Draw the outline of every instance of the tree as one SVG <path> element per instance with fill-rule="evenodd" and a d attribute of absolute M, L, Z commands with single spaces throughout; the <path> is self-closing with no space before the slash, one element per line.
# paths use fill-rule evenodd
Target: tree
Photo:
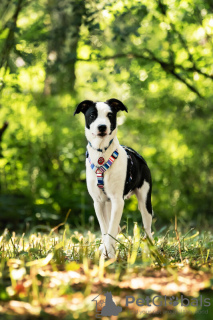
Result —
<path fill-rule="evenodd" d="M 82 18 L 85 13 L 85 0 L 80 0 L 76 1 L 70 0 L 56 1 L 58 0 L 48 0 L 47 6 L 47 10 L 50 16 L 50 29 L 48 39 L 48 53 L 46 73 L 47 73 L 45 83 L 45 93 L 60 93 L 66 91 L 73 93 L 74 89 L 76 76 L 75 71 L 75 66 L 77 55 L 77 50 L 80 33 L 80 29 L 82 22 Z"/>

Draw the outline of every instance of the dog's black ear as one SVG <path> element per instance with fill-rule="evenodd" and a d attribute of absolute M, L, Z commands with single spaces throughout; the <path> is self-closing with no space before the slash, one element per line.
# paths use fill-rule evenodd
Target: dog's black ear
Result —
<path fill-rule="evenodd" d="M 90 100 L 85 100 L 81 102 L 77 107 L 74 113 L 74 115 L 75 117 L 75 114 L 79 114 L 81 112 L 85 114 L 86 110 L 90 107 L 94 105 L 94 102 Z"/>
<path fill-rule="evenodd" d="M 120 101 L 116 99 L 113 98 L 106 101 L 106 103 L 111 107 L 116 110 L 116 112 L 120 111 L 124 111 L 128 112 L 128 111 L 125 105 Z"/>

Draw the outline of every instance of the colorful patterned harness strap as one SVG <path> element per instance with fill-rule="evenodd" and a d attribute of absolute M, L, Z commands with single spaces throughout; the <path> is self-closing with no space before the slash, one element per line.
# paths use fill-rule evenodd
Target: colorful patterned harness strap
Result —
<path fill-rule="evenodd" d="M 113 163 L 117 158 L 119 154 L 117 148 L 112 154 L 108 160 L 105 164 L 99 167 L 96 167 L 91 161 L 90 157 L 88 155 L 88 160 L 90 164 L 91 169 L 94 171 L 95 171 L 97 178 L 97 185 L 105 194 L 104 187 L 104 173 Z"/>

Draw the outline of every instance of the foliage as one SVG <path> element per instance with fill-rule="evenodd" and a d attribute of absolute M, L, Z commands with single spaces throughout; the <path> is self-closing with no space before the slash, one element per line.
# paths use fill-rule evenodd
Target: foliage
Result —
<path fill-rule="evenodd" d="M 2 135 L 0 141 L 0 193 L 0 209 L 3 214 L 2 227 L 9 222 L 9 227 L 19 224 L 22 229 L 28 224 L 62 221 L 67 210 L 71 207 L 70 224 L 88 223 L 89 216 L 93 213 L 92 202 L 86 190 L 84 161 L 86 141 L 84 137 L 84 123 L 83 116 L 73 118 L 73 112 L 77 103 L 84 99 L 105 100 L 114 97 L 123 101 L 129 109 L 128 115 L 119 114 L 119 139 L 121 144 L 130 145 L 143 155 L 151 168 L 153 180 L 153 207 L 159 221 L 171 219 L 177 213 L 184 221 L 210 214 L 212 210 L 212 195 L 211 191 L 213 178 L 212 165 L 212 98 L 213 58 L 212 54 L 213 16 L 213 6 L 211 0 L 163 0 L 142 0 L 101 1 L 45 0 L 32 1 L 20 0 L 15 1 L 3 0 L 0 9 L 0 71 L 1 83 L 0 128 L 6 120 L 10 124 Z M 134 198 L 127 203 L 125 211 L 125 219 L 129 217 L 133 221 L 140 220 L 140 215 L 135 213 L 138 206 Z"/>

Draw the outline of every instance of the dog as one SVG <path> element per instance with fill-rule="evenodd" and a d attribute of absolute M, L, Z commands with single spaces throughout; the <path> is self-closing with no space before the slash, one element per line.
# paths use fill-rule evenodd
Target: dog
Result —
<path fill-rule="evenodd" d="M 152 240 L 151 228 L 153 213 L 151 201 L 152 183 L 151 174 L 147 164 L 143 157 L 131 148 L 119 144 L 117 136 L 117 122 L 116 118 L 119 111 L 129 112 L 126 107 L 121 101 L 113 98 L 103 102 L 94 102 L 90 100 L 85 100 L 79 103 L 73 115 L 79 114 L 81 111 L 85 117 L 85 134 L 88 142 L 86 156 L 86 179 L 88 191 L 94 202 L 94 207 L 101 230 L 103 243 L 99 248 L 104 258 L 115 258 L 115 247 L 116 237 L 120 230 L 119 226 L 123 211 L 124 205 L 124 200 L 135 194 L 138 200 L 138 207 L 142 215 L 143 224 L 146 234 Z"/>

